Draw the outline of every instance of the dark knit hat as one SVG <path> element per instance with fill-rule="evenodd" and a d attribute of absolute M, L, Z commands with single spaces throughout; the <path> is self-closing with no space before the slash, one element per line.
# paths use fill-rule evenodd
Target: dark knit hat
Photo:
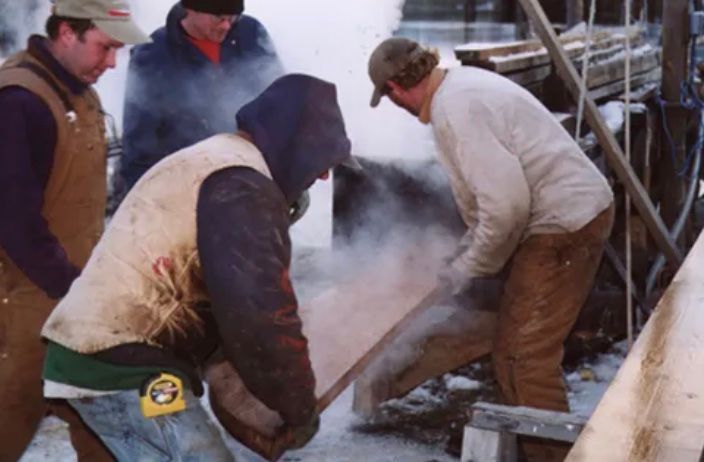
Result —
<path fill-rule="evenodd" d="M 217 15 L 238 15 L 242 13 L 244 9 L 244 0 L 181 0 L 182 7 L 194 10 L 199 12 Z"/>

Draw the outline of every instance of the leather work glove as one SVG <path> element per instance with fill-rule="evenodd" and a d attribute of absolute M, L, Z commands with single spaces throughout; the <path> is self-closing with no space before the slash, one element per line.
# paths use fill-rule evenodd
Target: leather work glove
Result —
<path fill-rule="evenodd" d="M 284 427 L 284 437 L 287 442 L 287 447 L 290 449 L 296 449 L 304 447 L 316 434 L 319 429 L 320 419 L 318 412 L 316 410 L 310 420 L 304 424 L 296 426 L 290 426 L 288 425 Z"/>

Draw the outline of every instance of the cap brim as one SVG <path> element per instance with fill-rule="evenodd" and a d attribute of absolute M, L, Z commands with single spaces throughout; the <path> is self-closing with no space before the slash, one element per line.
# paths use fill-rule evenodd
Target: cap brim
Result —
<path fill-rule="evenodd" d="M 93 21 L 100 30 L 113 39 L 122 43 L 132 45 L 151 42 L 151 39 L 131 20 L 102 20 L 98 19 Z"/>
<path fill-rule="evenodd" d="M 370 102 L 370 106 L 374 108 L 378 106 L 382 97 L 383 97 L 383 92 L 380 88 L 375 88 L 373 92 L 372 97 Z"/>

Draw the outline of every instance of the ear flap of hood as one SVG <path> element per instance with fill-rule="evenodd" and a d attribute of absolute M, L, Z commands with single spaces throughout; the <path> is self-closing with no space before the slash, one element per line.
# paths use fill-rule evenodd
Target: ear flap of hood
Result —
<path fill-rule="evenodd" d="M 336 87 L 332 84 L 311 76 L 300 74 L 289 74 L 278 79 L 256 98 L 239 110 L 236 117 L 238 128 L 252 136 L 254 143 L 263 154 L 274 179 L 290 204 L 298 198 L 324 172 L 350 157 L 351 143 L 347 137 L 341 111 L 337 100 Z"/>

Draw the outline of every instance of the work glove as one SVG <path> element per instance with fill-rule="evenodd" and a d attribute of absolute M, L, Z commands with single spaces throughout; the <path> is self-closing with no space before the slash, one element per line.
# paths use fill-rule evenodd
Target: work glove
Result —
<path fill-rule="evenodd" d="M 320 422 L 319 412 L 315 411 L 307 423 L 295 426 L 286 425 L 283 430 L 284 432 L 284 438 L 287 442 L 286 446 L 290 449 L 296 449 L 304 447 L 316 434 L 319 428 Z"/>
<path fill-rule="evenodd" d="M 471 279 L 462 271 L 450 264 L 448 264 L 442 268 L 438 274 L 438 286 L 446 289 L 449 295 L 456 295 L 462 291 L 467 286 Z"/>

